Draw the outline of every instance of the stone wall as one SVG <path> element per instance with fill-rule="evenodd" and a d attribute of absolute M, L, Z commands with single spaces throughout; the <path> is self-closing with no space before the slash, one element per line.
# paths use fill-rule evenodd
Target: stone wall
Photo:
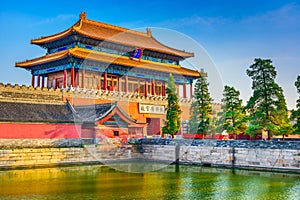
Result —
<path fill-rule="evenodd" d="M 195 164 L 195 163 L 214 166 L 228 166 L 245 168 L 262 169 L 266 169 L 273 170 L 271 169 L 300 171 L 300 150 L 290 149 L 267 149 L 255 148 L 257 149 L 249 148 L 240 148 L 218 147 L 205 147 L 193 146 L 187 147 L 185 146 L 180 149 L 181 156 L 180 154 L 179 162 Z"/>
<path fill-rule="evenodd" d="M 62 100 L 62 93 L 60 89 L 56 89 L 38 88 L 40 87 L 35 88 L 31 86 L 20 85 L 16 84 L 14 85 L 8 84 L 4 85 L 3 83 L 0 83 L 0 101 L 18 102 L 31 103 L 39 103 L 52 104 L 50 103 L 56 104 L 60 104 L 64 103 Z"/>
<path fill-rule="evenodd" d="M 12 149 L 6 149 L 0 150 L 0 168 L 8 168 L 29 167 L 33 167 L 46 165 L 47 166 L 63 164 L 92 162 L 96 160 L 83 148 L 77 148 L 73 147 L 71 148 L 34 148 Z"/>
<path fill-rule="evenodd" d="M 300 142 L 280 141 L 267 142 L 263 141 L 226 141 L 194 140 L 160 140 L 150 139 L 144 140 L 144 139 L 140 141 L 140 152 L 144 157 L 145 159 L 174 162 L 212 166 L 220 166 L 244 168 L 254 169 L 295 171 L 300 172 Z"/>
<path fill-rule="evenodd" d="M 36 103 L 56 103 L 63 103 L 67 98 L 72 103 L 74 98 L 75 103 L 83 104 L 90 103 L 94 103 L 114 101 L 134 102 L 150 104 L 166 105 L 167 103 L 166 97 L 159 96 L 153 95 L 149 95 L 146 97 L 140 96 L 136 93 L 129 93 L 113 91 L 76 88 L 57 89 L 49 88 L 51 89 L 37 87 L 35 88 L 31 86 L 21 85 L 15 84 L 13 85 L 9 83 L 7 84 L 0 83 L 0 100 L 3 101 L 33 102 Z M 179 98 L 179 102 L 181 105 L 188 106 L 192 103 L 193 99 Z"/>
<path fill-rule="evenodd" d="M 5 149 L 0 149 L 0 169 L 13 168 L 35 167 L 48 166 L 62 165 L 71 164 L 83 164 L 112 162 L 130 159 L 131 157 L 131 146 L 126 145 L 119 147 L 108 145 L 97 146 L 93 145 L 88 145 L 84 147 L 51 148 L 27 148 Z"/>
<path fill-rule="evenodd" d="M 244 168 L 258 169 L 277 170 L 283 170 L 300 171 L 300 150 L 290 149 L 262 149 L 240 148 L 219 147 L 207 146 L 175 146 L 147 145 L 143 145 L 141 151 L 142 157 L 145 159 L 161 161 L 166 162 L 175 162 L 176 160 L 180 163 L 191 164 L 197 164 L 211 166 L 222 166 Z"/>
<path fill-rule="evenodd" d="M 176 161 L 176 146 L 164 145 L 143 145 L 138 147 L 140 148 L 138 149 L 140 154 L 139 157 L 140 158 L 148 160 L 154 160 L 159 161 L 168 162 L 172 163 Z M 137 157 L 136 155 L 135 157 Z"/>
<path fill-rule="evenodd" d="M 139 139 L 137 142 L 142 145 L 171 145 L 176 146 L 174 145 L 185 146 L 207 146 L 220 147 L 241 148 L 252 148 L 273 149 L 300 149 L 300 141 L 280 141 L 274 140 L 270 141 L 254 140 L 212 140 L 204 139 L 206 140 L 196 139 L 178 139 L 174 140 L 162 139 Z"/>
<path fill-rule="evenodd" d="M 99 104 L 104 103 L 117 102 L 121 109 L 122 109 L 134 119 L 142 123 L 146 123 L 146 117 L 160 118 L 163 119 L 166 115 L 157 114 L 159 115 L 151 114 L 140 114 L 138 103 L 162 105 L 167 106 L 167 98 L 162 96 L 150 95 L 146 97 L 140 96 L 136 93 L 130 93 L 113 91 L 78 88 L 55 89 L 51 88 L 50 89 L 37 87 L 35 88 L 31 86 L 6 84 L 0 83 L 0 101 L 16 102 L 29 103 L 52 104 L 64 104 L 68 100 L 71 104 L 76 105 Z M 193 99 L 183 98 L 179 98 L 179 103 L 183 111 L 182 118 L 186 120 L 189 119 L 189 109 Z"/>
<path fill-rule="evenodd" d="M 269 147 L 263 146 L 265 148 L 251 146 L 237 147 L 237 143 L 233 146 L 231 141 L 213 142 L 204 141 L 199 145 L 190 145 L 193 143 L 177 143 L 173 141 L 164 142 L 164 144 L 145 144 L 127 145 L 111 144 L 89 145 L 83 145 L 83 141 L 60 141 L 61 145 L 56 147 L 52 146 L 46 147 L 42 145 L 43 141 L 27 141 L 27 146 L 22 147 L 22 143 L 10 143 L 10 145 L 3 146 L 4 140 L 0 140 L 2 143 L 0 150 L 0 168 L 30 167 L 68 164 L 91 163 L 101 163 L 118 162 L 134 160 L 146 160 L 171 163 L 175 162 L 191 164 L 196 164 L 210 166 L 220 166 L 267 170 L 274 171 L 287 171 L 300 172 L 300 149 L 297 144 L 292 145 L 291 142 L 274 148 L 274 144 L 268 143 Z M 71 147 L 67 144 L 78 144 L 78 147 Z M 243 142 L 238 142 L 243 146 L 250 141 Z M 44 145 L 48 142 L 44 140 Z M 266 143 L 260 141 L 263 145 Z"/>

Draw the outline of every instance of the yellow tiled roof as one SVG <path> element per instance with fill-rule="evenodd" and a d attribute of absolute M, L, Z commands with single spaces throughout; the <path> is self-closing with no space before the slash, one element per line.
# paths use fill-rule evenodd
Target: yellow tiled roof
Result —
<path fill-rule="evenodd" d="M 189 76 L 199 77 L 200 73 L 198 71 L 190 69 L 175 65 L 160 63 L 144 60 L 136 60 L 128 57 L 122 56 L 91 50 L 76 47 L 74 48 L 55 53 L 46 55 L 41 57 L 16 63 L 16 67 L 27 68 L 41 64 L 58 60 L 62 59 L 68 56 L 73 56 L 79 58 L 96 61 L 98 62 L 102 62 L 110 64 L 111 63 L 120 65 L 125 66 L 138 68 L 143 69 L 159 71 L 168 73 L 184 75 Z"/>
<path fill-rule="evenodd" d="M 161 43 L 154 38 L 150 32 L 145 33 L 124 28 L 92 20 L 86 19 L 86 13 L 80 14 L 80 20 L 76 22 L 73 26 L 66 30 L 60 33 L 36 39 L 31 40 L 32 44 L 42 45 L 59 39 L 65 37 L 73 32 L 77 32 L 78 34 L 83 35 L 88 37 L 112 42 L 125 45 L 141 48 L 165 53 L 182 57 L 184 58 L 193 57 L 195 54 L 188 52 L 169 47 Z"/>

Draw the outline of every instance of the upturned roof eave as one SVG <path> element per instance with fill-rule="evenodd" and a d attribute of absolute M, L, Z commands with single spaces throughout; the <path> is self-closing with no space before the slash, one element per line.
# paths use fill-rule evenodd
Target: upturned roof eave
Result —
<path fill-rule="evenodd" d="M 21 62 L 17 62 L 14 66 L 27 69 L 29 69 L 32 67 L 46 63 L 51 62 L 65 58 L 68 56 L 73 56 L 77 58 L 93 60 L 93 61 L 113 63 L 123 65 L 129 67 L 144 68 L 150 70 L 154 70 L 169 73 L 181 74 L 187 76 L 198 77 L 201 75 L 198 71 L 185 68 L 181 66 L 171 66 L 168 64 L 159 63 L 155 63 L 150 61 L 136 61 L 129 58 L 128 57 L 118 56 L 102 52 L 97 52 L 76 47 L 71 49 L 70 49 L 59 52 L 53 54 L 49 54 L 38 58 Z"/>
<path fill-rule="evenodd" d="M 105 40 L 125 45 L 132 46 L 136 46 L 128 43 L 127 44 L 125 40 L 119 41 L 114 41 L 110 39 L 112 38 L 106 38 L 100 35 L 94 35 L 82 29 L 82 24 L 84 23 L 91 24 L 100 28 L 103 27 L 108 28 L 113 30 L 117 30 L 121 32 L 129 32 L 138 36 L 142 36 L 143 37 L 148 39 L 146 40 L 151 40 L 150 43 L 155 43 L 159 46 L 163 47 L 162 49 L 156 48 L 152 48 L 148 46 L 141 45 L 137 46 L 136 47 L 159 52 L 177 56 L 184 58 L 194 57 L 194 53 L 188 52 L 170 47 L 161 43 L 151 35 L 150 36 L 145 33 L 132 30 L 121 27 L 103 23 L 104 22 L 93 21 L 95 20 L 86 19 L 85 17 L 81 17 L 76 23 L 66 30 L 59 33 L 31 40 L 30 44 L 35 44 L 40 46 L 44 46 L 46 44 L 63 38 L 74 32 L 81 35 L 95 39 L 101 40 Z"/>
<path fill-rule="evenodd" d="M 69 50 L 66 50 L 52 54 L 48 54 L 44 56 L 36 58 L 29 60 L 18 62 L 15 63 L 15 67 L 25 68 L 25 69 L 38 65 L 43 64 L 49 62 L 55 61 L 66 57 L 69 55 Z"/>
<path fill-rule="evenodd" d="M 75 31 L 73 27 L 73 26 L 68 29 L 62 32 L 52 35 L 43 37 L 37 39 L 33 39 L 29 42 L 32 44 L 35 44 L 41 46 L 42 46 L 47 43 L 52 42 L 59 39 L 63 38 L 67 36 L 71 33 Z"/>

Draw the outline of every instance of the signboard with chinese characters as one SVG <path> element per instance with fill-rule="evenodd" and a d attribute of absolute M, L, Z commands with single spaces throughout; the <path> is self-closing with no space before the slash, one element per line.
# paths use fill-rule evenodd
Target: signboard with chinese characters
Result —
<path fill-rule="evenodd" d="M 138 48 L 136 48 L 133 55 L 133 58 L 140 59 L 141 58 L 143 53 L 142 49 Z"/>
<path fill-rule="evenodd" d="M 165 114 L 165 106 L 163 105 L 157 105 L 143 104 L 139 104 L 139 112 L 141 113 L 145 113 L 160 114 Z"/>

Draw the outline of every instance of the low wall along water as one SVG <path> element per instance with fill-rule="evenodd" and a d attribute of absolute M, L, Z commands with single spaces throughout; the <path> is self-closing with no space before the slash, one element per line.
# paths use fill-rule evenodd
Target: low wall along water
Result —
<path fill-rule="evenodd" d="M 163 145 L 158 143 L 166 143 L 166 141 L 158 142 L 154 140 L 144 140 L 141 142 L 142 150 L 142 154 L 149 159 L 158 160 L 174 160 L 179 163 L 196 164 L 211 166 L 220 166 L 244 168 L 254 169 L 282 171 L 282 170 L 300 172 L 300 142 L 283 141 L 279 142 L 275 141 L 271 142 L 259 141 L 227 141 L 195 140 L 189 143 L 185 140 L 179 141 L 169 141 L 167 145 Z"/>
<path fill-rule="evenodd" d="M 287 171 L 300 172 L 300 143 L 288 141 L 275 142 L 255 141 L 233 141 L 187 140 L 155 140 L 143 139 L 132 145 L 107 144 L 91 145 L 84 145 L 84 142 L 77 139 L 65 139 L 60 141 L 56 139 L 48 139 L 40 140 L 28 139 L 24 140 L 16 139 L 0 139 L 0 168 L 14 168 L 61 165 L 70 164 L 118 162 L 138 159 L 172 163 L 175 162 L 181 163 L 196 164 L 208 166 L 220 166 L 277 171 Z"/>

